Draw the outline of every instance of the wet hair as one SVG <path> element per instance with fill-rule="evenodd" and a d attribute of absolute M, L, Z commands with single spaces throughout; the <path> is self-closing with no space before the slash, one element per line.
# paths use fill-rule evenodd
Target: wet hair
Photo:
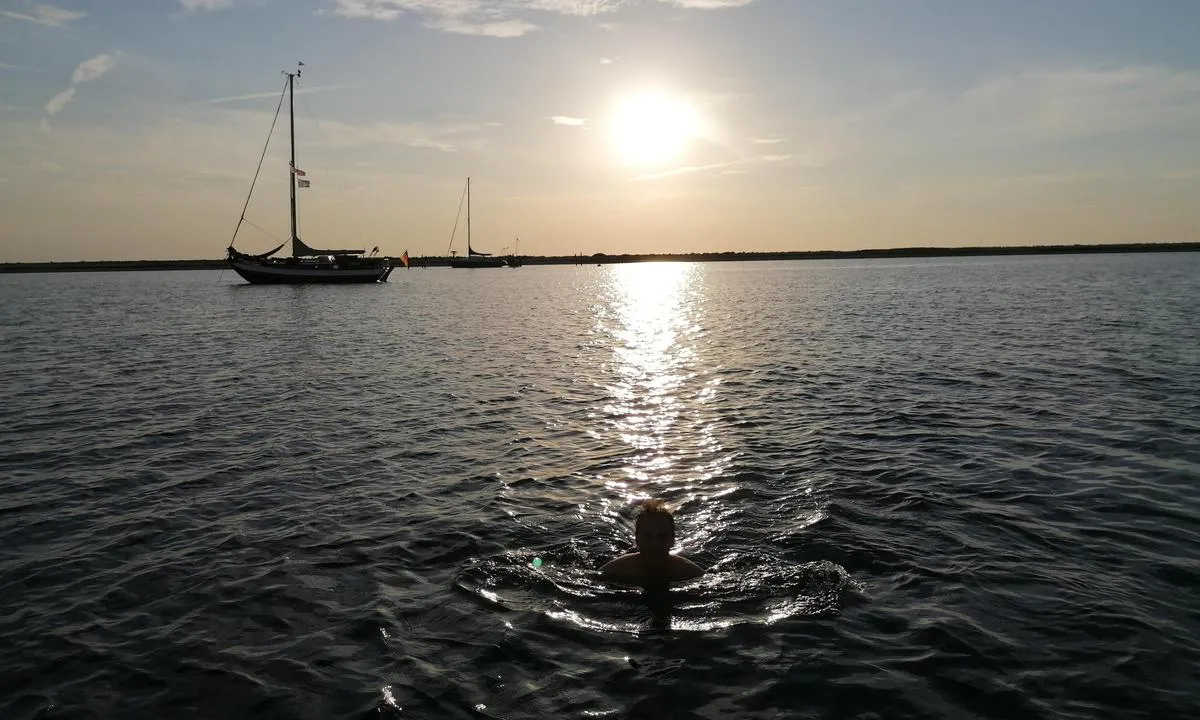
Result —
<path fill-rule="evenodd" d="M 670 522 L 672 530 L 675 528 L 674 511 L 666 502 L 660 499 L 653 499 L 643 502 L 635 518 L 635 529 L 638 525 L 642 517 L 649 516 L 666 517 Z"/>

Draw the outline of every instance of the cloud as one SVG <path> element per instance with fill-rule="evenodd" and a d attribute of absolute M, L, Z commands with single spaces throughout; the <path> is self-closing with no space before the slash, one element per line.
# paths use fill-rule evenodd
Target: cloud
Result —
<path fill-rule="evenodd" d="M 785 142 L 785 139 L 780 137 L 761 137 L 757 138 L 751 138 L 750 142 L 754 144 L 775 144 Z"/>
<path fill-rule="evenodd" d="M 114 64 L 114 59 L 112 55 L 108 54 L 101 54 L 90 59 L 82 63 L 77 67 L 72 76 L 71 84 L 78 84 L 94 80 L 111 70 Z"/>
<path fill-rule="evenodd" d="M 213 98 L 189 102 L 186 106 L 201 106 L 225 104 L 267 98 L 280 98 L 281 91 L 268 92 Z M 294 94 L 299 95 L 312 94 L 356 87 L 351 84 L 338 84 L 336 85 L 315 86 L 295 89 Z"/>
<path fill-rule="evenodd" d="M 232 7 L 234 3 L 233 0 L 180 0 L 180 4 L 184 10 L 191 11 L 209 11 Z"/>
<path fill-rule="evenodd" d="M 692 9 L 720 9 L 733 8 L 745 6 L 755 2 L 755 0 L 660 0 L 680 7 Z"/>
<path fill-rule="evenodd" d="M 59 93 L 46 103 L 44 110 L 47 115 L 52 116 L 57 115 L 70 101 L 73 98 L 77 88 L 73 85 Z"/>
<path fill-rule="evenodd" d="M 29 71 L 36 72 L 40 69 L 32 67 L 20 65 L 16 65 L 4 63 L 0 63 L 0 70 L 6 70 Z"/>
<path fill-rule="evenodd" d="M 1013 130 L 1049 137 L 1059 137 L 1162 127 L 1200 120 L 1200 71 L 1147 66 L 1121 68 L 1071 69 L 1013 74 L 992 79 L 974 88 L 955 100 L 951 109 L 968 121 L 1001 121 Z"/>
<path fill-rule="evenodd" d="M 44 108 L 45 114 L 41 122 L 42 129 L 48 131 L 50 127 L 47 118 L 57 115 L 66 107 L 76 94 L 77 87 L 81 84 L 93 81 L 104 75 L 112 69 L 115 63 L 115 57 L 110 54 L 101 54 L 79 64 L 72 75 L 70 86 L 57 94 L 47 102 Z"/>
<path fill-rule="evenodd" d="M 387 21 L 394 20 L 407 13 L 419 16 L 427 27 L 453 33 L 506 38 L 524 35 L 539 29 L 538 25 L 522 17 L 535 13 L 542 13 L 581 17 L 588 17 L 612 13 L 623 7 L 653 0 L 332 0 L 332 13 L 343 17 Z M 713 9 L 743 6 L 755 0 L 659 0 L 682 8 L 699 9 Z M 612 62 L 606 57 L 601 63 Z"/>
<path fill-rule="evenodd" d="M 63 27 L 72 21 L 88 16 L 85 12 L 68 10 L 47 4 L 25 2 L 17 6 L 25 11 L 19 12 L 11 10 L 0 10 L 0 15 L 11 18 L 51 27 Z"/>
<path fill-rule="evenodd" d="M 708 171 L 718 171 L 715 175 L 727 175 L 744 174 L 749 171 L 749 166 L 784 162 L 793 159 L 793 154 L 761 155 L 757 158 L 745 157 L 720 162 L 683 166 L 641 175 L 633 178 L 634 182 L 640 182 L 656 180 L 683 175 L 691 175 Z"/>
<path fill-rule="evenodd" d="M 433 149 L 445 152 L 457 152 L 458 148 L 451 143 L 430 138 L 424 137 L 419 137 L 401 142 L 409 147 Z"/>
<path fill-rule="evenodd" d="M 931 87 L 901 89 L 879 104 L 836 115 L 811 116 L 797 121 L 789 146 L 802 159 L 814 159 L 819 164 L 861 168 L 880 167 L 884 157 L 889 163 L 919 161 L 917 167 L 932 168 L 931 161 L 950 166 L 987 153 L 1027 151 L 1028 158 L 1047 157 L 1044 149 L 1057 146 L 1078 153 L 1085 147 L 1097 157 L 1121 154 L 1119 137 L 1150 137 L 1191 132 L 1200 120 L 1200 70 L 1152 66 L 1101 67 L 1070 66 L 1006 73 L 981 80 L 958 93 Z"/>
<path fill-rule="evenodd" d="M 653 173 L 645 174 L 633 178 L 633 181 L 638 182 L 655 180 L 682 175 L 693 174 L 710 170 L 718 170 L 732 167 L 744 164 L 746 160 L 735 160 L 733 161 L 700 165 L 683 166 Z M 725 173 L 729 173 L 726 169 Z"/>
<path fill-rule="evenodd" d="M 466 20 L 455 17 L 442 17 L 426 24 L 432 28 L 451 33 L 502 38 L 518 37 L 539 29 L 539 26 L 517 19 L 511 19 L 492 21 L 474 21 Z"/>
<path fill-rule="evenodd" d="M 587 121 L 583 118 L 578 118 L 561 115 L 555 115 L 548 118 L 553 124 L 572 126 L 584 126 Z"/>

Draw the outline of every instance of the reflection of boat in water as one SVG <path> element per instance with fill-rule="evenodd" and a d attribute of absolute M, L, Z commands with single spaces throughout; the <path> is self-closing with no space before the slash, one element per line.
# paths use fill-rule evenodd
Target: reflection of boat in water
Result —
<path fill-rule="evenodd" d="M 242 253 L 234 248 L 232 239 L 227 250 L 227 262 L 239 275 L 252 284 L 368 283 L 385 281 L 393 269 L 387 257 L 377 256 L 378 248 L 373 249 L 369 255 L 363 250 L 331 250 L 311 248 L 300 239 L 297 232 L 297 187 L 310 187 L 304 171 L 297 169 L 295 160 L 294 81 L 301 75 L 298 68 L 296 73 L 285 72 L 287 83 L 284 91 L 289 99 L 290 158 L 289 166 L 290 218 L 292 256 L 285 258 L 271 257 L 286 245 L 287 241 L 270 251 L 259 254 Z M 236 241 L 237 231 L 246 220 L 245 212 L 250 200 L 249 195 L 233 237 Z M 275 116 L 277 121 L 283 100 L 282 95 Z M 263 162 L 260 157 L 259 171 Z"/>
<path fill-rule="evenodd" d="M 494 257 L 489 253 L 477 252 L 471 245 L 470 191 L 470 180 L 468 176 L 465 191 L 467 234 L 467 248 L 468 252 L 466 257 L 459 257 L 451 250 L 450 268 L 495 268 L 505 266 L 505 258 Z M 451 245 L 453 244 L 453 232 L 452 230 Z M 457 217 L 456 219 L 455 230 L 457 226 Z"/>

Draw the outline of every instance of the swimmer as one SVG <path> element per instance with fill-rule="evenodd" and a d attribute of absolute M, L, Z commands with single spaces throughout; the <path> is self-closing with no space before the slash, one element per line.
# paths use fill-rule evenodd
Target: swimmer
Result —
<path fill-rule="evenodd" d="M 614 559 L 600 568 L 601 573 L 607 579 L 630 584 L 648 585 L 695 578 L 703 574 L 704 570 L 690 560 L 669 553 L 675 542 L 675 522 L 672 510 L 661 500 L 650 500 L 643 504 L 635 520 L 635 542 L 637 551 Z"/>

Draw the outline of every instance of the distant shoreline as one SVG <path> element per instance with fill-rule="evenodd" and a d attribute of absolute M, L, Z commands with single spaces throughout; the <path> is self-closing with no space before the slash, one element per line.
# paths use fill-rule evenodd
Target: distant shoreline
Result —
<path fill-rule="evenodd" d="M 556 256 L 519 256 L 521 264 L 528 265 L 599 264 L 665 261 L 711 262 L 742 261 L 844 259 L 1067 254 L 1166 252 L 1200 252 L 1200 242 L 1148 243 L 991 247 L 958 247 L 950 248 L 924 247 L 838 251 L 743 252 L 656 254 L 604 254 Z M 157 260 L 0 263 L 0 273 L 47 272 L 87 272 L 153 270 L 203 270 L 228 268 L 226 261 L 219 260 Z M 412 257 L 411 264 L 415 267 L 447 267 L 451 258 L 443 256 Z M 393 265 L 400 265 L 399 258 L 392 257 Z"/>

